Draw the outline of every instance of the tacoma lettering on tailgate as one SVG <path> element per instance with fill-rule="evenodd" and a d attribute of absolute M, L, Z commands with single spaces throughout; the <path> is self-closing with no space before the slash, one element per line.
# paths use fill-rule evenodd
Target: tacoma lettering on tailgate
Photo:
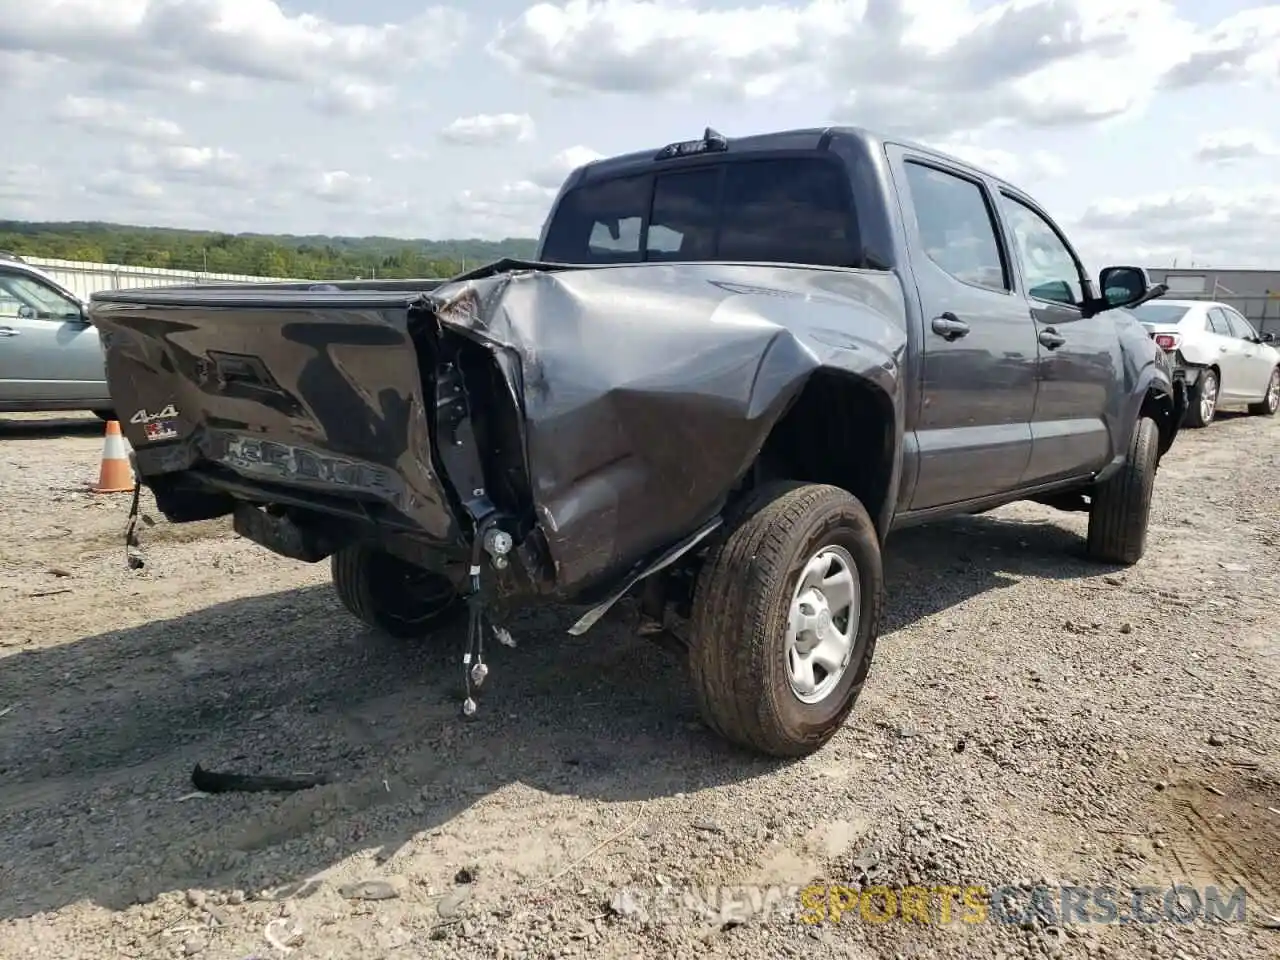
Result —
<path fill-rule="evenodd" d="M 272 441 L 236 437 L 227 439 L 225 452 L 219 459 L 234 469 L 247 475 L 286 481 L 309 481 L 377 495 L 385 499 L 399 500 L 404 488 L 394 472 L 369 464 L 325 455 L 305 448 Z"/>

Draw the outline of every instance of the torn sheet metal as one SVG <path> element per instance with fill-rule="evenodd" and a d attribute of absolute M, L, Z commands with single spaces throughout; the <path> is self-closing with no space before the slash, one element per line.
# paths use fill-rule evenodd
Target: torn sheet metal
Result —
<path fill-rule="evenodd" d="M 896 402 L 906 333 L 901 288 L 894 274 L 876 272 L 702 263 L 646 264 L 571 270 L 505 269 L 444 285 L 431 294 L 440 322 L 481 336 L 498 351 L 522 403 L 527 457 L 538 520 L 553 560 L 557 589 L 569 596 L 594 586 L 616 587 L 634 565 L 689 536 L 718 511 L 727 494 L 748 469 L 771 429 L 817 368 L 835 368 L 871 381 Z"/>
<path fill-rule="evenodd" d="M 837 371 L 871 384 L 901 416 L 901 364 L 907 337 L 902 289 L 894 273 L 754 264 L 652 263 L 589 267 L 503 262 L 439 285 L 406 281 L 333 284 L 339 289 L 311 290 L 299 283 L 114 291 L 95 294 L 90 314 L 103 332 L 112 394 L 125 409 L 177 410 L 165 423 L 178 437 L 148 444 L 139 425 L 126 425 L 144 481 L 155 489 L 194 474 L 234 497 L 322 511 L 383 532 L 407 529 L 422 545 L 467 553 L 476 513 L 469 505 L 516 477 L 527 492 L 523 533 L 539 540 L 539 592 L 570 602 L 597 603 L 713 520 L 753 463 L 770 431 L 817 370 Z M 493 423 L 514 423 L 515 441 L 494 439 Z M 486 458 L 484 473 L 454 448 Z"/>

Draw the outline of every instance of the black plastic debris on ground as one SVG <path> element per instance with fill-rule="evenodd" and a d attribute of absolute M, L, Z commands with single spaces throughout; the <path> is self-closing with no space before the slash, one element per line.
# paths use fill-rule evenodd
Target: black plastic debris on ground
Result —
<path fill-rule="evenodd" d="M 198 762 L 192 773 L 192 783 L 198 791 L 215 794 L 230 792 L 286 792 L 303 790 L 331 783 L 327 775 L 321 774 L 286 777 L 238 774 L 205 770 Z"/>

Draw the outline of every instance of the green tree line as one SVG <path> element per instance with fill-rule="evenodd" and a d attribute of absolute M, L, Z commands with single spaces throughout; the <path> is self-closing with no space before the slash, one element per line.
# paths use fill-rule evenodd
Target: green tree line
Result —
<path fill-rule="evenodd" d="M 325 280 L 382 278 L 389 279 L 447 277 L 505 257 L 529 259 L 535 255 L 536 240 L 520 237 L 491 242 L 477 239 L 441 240 L 408 240 L 385 237 L 351 237 L 230 234 L 96 222 L 49 222 L 0 221 L 0 250 L 24 256 L 245 275 Z"/>

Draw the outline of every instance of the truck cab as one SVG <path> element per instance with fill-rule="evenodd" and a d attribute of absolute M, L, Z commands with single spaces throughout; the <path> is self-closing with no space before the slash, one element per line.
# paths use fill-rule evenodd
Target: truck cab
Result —
<path fill-rule="evenodd" d="M 1137 267 L 1113 267 L 1102 271 L 1096 286 L 1064 231 L 1035 199 L 1011 183 L 947 154 L 857 128 L 818 128 L 731 139 L 709 129 L 701 139 L 588 163 L 566 179 L 541 232 L 539 261 L 597 265 L 699 261 L 791 264 L 893 272 L 904 288 L 903 343 L 893 362 L 901 364 L 901 475 L 885 521 L 893 527 L 1031 497 L 1082 509 L 1087 505 L 1074 494 L 1121 465 L 1140 409 L 1154 416 L 1161 453 L 1173 442 L 1187 400 L 1169 377 L 1168 365 L 1128 309 L 1162 294 Z"/>

